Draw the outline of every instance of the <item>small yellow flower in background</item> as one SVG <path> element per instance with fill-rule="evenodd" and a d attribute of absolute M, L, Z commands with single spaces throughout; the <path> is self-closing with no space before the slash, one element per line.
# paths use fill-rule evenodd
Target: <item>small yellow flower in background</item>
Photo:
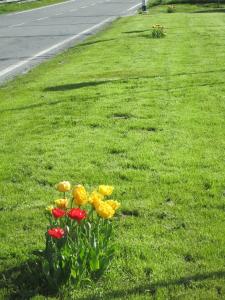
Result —
<path fill-rule="evenodd" d="M 90 196 L 88 200 L 89 202 L 90 203 L 96 208 L 102 201 L 104 197 L 103 195 L 96 191 L 93 191 Z"/>
<path fill-rule="evenodd" d="M 104 202 L 111 206 L 113 210 L 117 210 L 121 205 L 118 201 L 114 200 L 108 200 Z"/>
<path fill-rule="evenodd" d="M 85 189 L 84 186 L 80 185 L 79 185 L 74 188 L 73 193 L 74 200 L 77 205 L 83 205 L 87 203 L 88 201 L 88 194 Z"/>
<path fill-rule="evenodd" d="M 54 201 L 57 207 L 63 209 L 67 208 L 68 204 L 68 200 L 66 198 L 64 199 L 58 199 Z"/>
<path fill-rule="evenodd" d="M 47 213 L 48 211 L 51 215 L 53 208 L 54 210 L 54 206 L 52 205 L 47 206 L 45 209 Z"/>
<path fill-rule="evenodd" d="M 56 186 L 56 189 L 60 192 L 67 192 L 71 190 L 71 186 L 70 182 L 66 181 L 61 181 L 63 182 L 59 182 Z"/>
<path fill-rule="evenodd" d="M 115 213 L 115 209 L 114 211 L 113 209 L 110 205 L 105 202 L 102 201 L 96 208 L 96 211 L 99 216 L 106 219 L 112 218 Z"/>
<path fill-rule="evenodd" d="M 112 186 L 104 185 L 100 185 L 98 189 L 99 193 L 100 193 L 105 196 L 110 196 L 112 193 L 114 189 L 114 187 Z"/>

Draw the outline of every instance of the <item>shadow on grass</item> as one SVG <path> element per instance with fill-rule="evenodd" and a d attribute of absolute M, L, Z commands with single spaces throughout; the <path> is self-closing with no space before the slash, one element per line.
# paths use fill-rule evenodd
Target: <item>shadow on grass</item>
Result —
<path fill-rule="evenodd" d="M 127 34 L 140 33 L 149 31 L 149 29 L 145 30 L 139 30 L 129 31 L 123 32 L 121 33 Z"/>
<path fill-rule="evenodd" d="M 108 83 L 114 81 L 112 80 L 105 80 L 101 81 L 94 81 L 84 82 L 69 84 L 55 86 L 49 87 L 44 89 L 44 91 L 62 91 L 73 90 L 87 87 L 91 87 L 100 85 Z"/>
<path fill-rule="evenodd" d="M 32 104 L 25 106 L 18 107 L 2 110 L 1 109 L 0 113 L 12 111 L 21 111 L 29 109 L 38 108 L 43 107 L 41 106 L 51 105 L 49 106 L 54 105 L 56 105 L 62 102 L 61 100 L 56 100 L 58 101 L 52 101 L 45 103 L 47 102 Z"/>
<path fill-rule="evenodd" d="M 68 90 L 74 90 L 87 87 L 94 87 L 103 84 L 116 82 L 120 81 L 126 81 L 128 80 L 116 79 L 114 80 L 95 81 L 85 82 L 76 83 L 61 85 L 48 87 L 43 90 L 45 92 L 53 92 L 55 91 L 60 92 L 60 91 L 64 92 Z M 52 101 L 36 103 L 24 106 L 16 107 L 0 110 L 0 113 L 11 112 L 16 111 L 20 111 L 38 108 L 45 106 L 53 106 L 61 103 L 67 101 L 65 100 L 55 100 L 57 101 Z"/>
<path fill-rule="evenodd" d="M 8 291 L 7 300 L 20 299 L 29 299 L 34 296 L 39 294 L 45 296 L 55 295 L 58 292 L 50 293 L 43 279 L 40 263 L 38 261 L 30 260 L 18 266 L 8 269 L 0 273 L 0 288 Z"/>
<path fill-rule="evenodd" d="M 45 88 L 43 91 L 61 91 L 74 90 L 87 87 L 92 87 L 104 84 L 113 83 L 118 83 L 118 82 L 122 83 L 126 83 L 130 80 L 151 79 L 157 78 L 159 76 L 163 78 L 164 77 L 168 77 L 184 76 L 201 74 L 219 72 L 224 72 L 224 69 L 220 70 L 216 70 L 200 72 L 187 72 L 168 75 L 164 76 L 165 75 L 156 75 L 148 76 L 132 77 L 122 78 L 109 80 L 97 81 L 93 81 L 76 83 L 61 85 L 53 86 Z M 213 83 L 208 83 L 196 85 L 197 86 L 204 86 L 213 85 L 224 84 L 224 82 L 217 82 Z M 194 86 L 195 85 L 190 85 L 192 86 L 178 87 L 179 88 L 186 88 Z M 164 89 L 159 89 L 162 90 Z"/>
<path fill-rule="evenodd" d="M 39 261 L 27 261 L 21 265 L 13 268 L 8 269 L 0 273 L 0 288 L 5 289 L 9 291 L 7 298 L 8 300 L 19 299 L 30 299 L 37 295 L 41 295 L 46 297 L 51 296 L 57 295 L 58 291 L 50 293 L 43 278 Z M 213 272 L 204 274 L 197 274 L 192 276 L 182 277 L 178 279 L 174 280 L 166 281 L 160 281 L 156 283 L 152 284 L 151 283 L 134 287 L 130 289 L 124 290 L 117 290 L 105 293 L 104 295 L 105 299 L 109 299 L 124 298 L 128 299 L 129 295 L 138 294 L 142 294 L 148 292 L 155 294 L 158 288 L 167 287 L 177 285 L 183 285 L 188 287 L 189 284 L 194 281 L 201 281 L 209 279 L 220 279 L 225 278 L 225 270 L 221 270 Z M 80 300 L 98 300 L 99 296 L 88 295 L 90 296 L 78 298 Z"/>
<path fill-rule="evenodd" d="M 172 74 L 158 74 L 147 76 L 130 77 L 110 79 L 111 80 L 93 81 L 83 82 L 67 84 L 63 85 L 51 86 L 42 90 L 45 92 L 61 92 L 59 91 L 65 92 L 68 90 L 74 90 L 82 88 L 99 86 L 99 85 L 111 83 L 126 83 L 130 80 L 153 79 L 160 77 L 165 78 L 194 75 L 204 74 L 217 73 L 224 73 L 225 69 L 218 69 L 216 70 L 212 70 L 196 72 L 183 72 Z M 11 112 L 16 111 L 20 111 L 38 108 L 45 106 L 53 106 L 69 100 L 57 100 L 45 102 L 36 103 L 18 107 L 14 107 L 0 110 L 0 113 Z M 179 86 L 172 88 L 170 88 L 174 90 L 179 89 L 186 89 L 191 87 L 195 88 L 196 87 L 202 87 L 209 86 L 224 85 L 224 81 L 220 82 L 216 82 L 199 84 L 194 84 L 183 86 Z M 167 91 L 170 89 L 160 88 L 152 88 L 152 91 Z"/>
<path fill-rule="evenodd" d="M 90 45 L 97 44 L 105 42 L 113 41 L 117 39 L 114 38 L 112 39 L 107 39 L 92 41 L 83 43 L 79 45 L 76 46 L 78 47 L 82 47 Z"/>
<path fill-rule="evenodd" d="M 104 294 L 104 299 L 113 299 L 120 298 L 129 299 L 131 295 L 149 293 L 153 295 L 156 293 L 158 288 L 165 288 L 176 285 L 179 286 L 183 285 L 187 287 L 194 281 L 194 282 L 203 281 L 209 279 L 225 279 L 225 270 L 220 270 L 222 271 L 218 271 L 204 274 L 198 274 L 191 276 L 185 277 L 181 277 L 180 279 L 168 281 L 160 281 L 154 284 L 149 284 L 137 286 L 131 289 L 125 290 L 118 290 L 110 292 Z M 89 295 L 91 296 L 83 297 L 79 298 L 79 300 L 98 300 L 100 296 L 93 296 Z"/>
<path fill-rule="evenodd" d="M 217 9 L 213 9 L 203 10 L 195 11 L 192 13 L 225 13 L 225 9 L 223 8 L 215 8 Z"/>

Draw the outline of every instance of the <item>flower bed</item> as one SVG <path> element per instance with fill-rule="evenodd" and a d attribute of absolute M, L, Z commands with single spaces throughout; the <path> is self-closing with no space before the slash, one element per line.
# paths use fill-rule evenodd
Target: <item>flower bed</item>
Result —
<path fill-rule="evenodd" d="M 47 206 L 46 212 L 49 222 L 46 234 L 46 247 L 42 254 L 42 269 L 49 288 L 55 289 L 64 284 L 72 284 L 76 286 L 80 285 L 81 283 L 99 279 L 108 267 L 114 255 L 115 247 L 112 241 L 113 224 L 112 219 L 120 205 L 118 201 L 109 199 L 113 191 L 113 186 L 101 185 L 95 190 L 90 193 L 87 192 L 83 185 L 79 185 L 72 189 L 69 182 L 64 181 L 57 184 L 57 190 L 63 194 L 62 198 L 55 200 L 54 205 Z M 70 199 L 65 196 L 72 191 Z"/>

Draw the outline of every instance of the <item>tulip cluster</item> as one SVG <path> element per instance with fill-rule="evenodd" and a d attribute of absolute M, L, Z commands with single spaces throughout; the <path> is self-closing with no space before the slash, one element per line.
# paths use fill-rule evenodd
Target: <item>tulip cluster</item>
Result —
<path fill-rule="evenodd" d="M 106 185 L 101 185 L 92 191 L 87 191 L 83 185 L 78 185 L 72 188 L 71 184 L 67 180 L 56 184 L 56 189 L 63 195 L 46 208 L 46 214 L 49 220 L 49 224 L 46 234 L 46 248 L 43 252 L 43 271 L 49 284 L 54 287 L 70 283 L 78 285 L 87 280 L 99 278 L 108 267 L 112 259 L 114 251 L 114 245 L 112 242 L 112 234 L 113 224 L 112 220 L 120 206 L 119 202 L 110 198 L 113 192 L 114 187 Z"/>
<path fill-rule="evenodd" d="M 172 4 L 170 5 L 168 5 L 167 10 L 168 13 L 174 13 L 176 10 L 176 6 Z"/>
<path fill-rule="evenodd" d="M 165 30 L 164 26 L 163 26 L 159 24 L 156 24 L 152 26 L 152 35 L 151 33 L 152 38 L 162 38 L 166 36 Z"/>

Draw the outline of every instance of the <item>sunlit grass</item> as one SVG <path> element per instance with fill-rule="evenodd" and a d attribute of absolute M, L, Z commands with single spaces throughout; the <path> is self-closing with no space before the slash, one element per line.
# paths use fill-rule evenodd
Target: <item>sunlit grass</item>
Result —
<path fill-rule="evenodd" d="M 121 19 L 104 32 L 37 68 L 28 74 L 0 88 L 0 141 L 1 145 L 0 160 L 1 246 L 2 298 L 10 294 L 16 299 L 26 295 L 34 299 L 45 299 L 45 292 L 38 290 L 39 283 L 33 284 L 31 275 L 21 270 L 21 264 L 32 258 L 32 251 L 44 248 L 44 232 L 46 224 L 43 214 L 44 207 L 57 196 L 53 186 L 61 179 L 93 186 L 103 183 L 115 185 L 115 198 L 122 201 L 122 210 L 117 222 L 119 227 L 116 234 L 118 247 L 117 255 L 109 272 L 99 283 L 75 292 L 72 297 L 65 292 L 64 299 L 218 299 L 225 298 L 224 277 L 225 234 L 224 219 L 225 184 L 224 165 L 225 129 L 224 124 L 225 102 L 225 44 L 224 35 L 225 13 L 176 13 L 172 14 L 154 13 Z M 164 24 L 167 34 L 166 38 L 157 40 L 150 38 L 152 24 Z"/>

